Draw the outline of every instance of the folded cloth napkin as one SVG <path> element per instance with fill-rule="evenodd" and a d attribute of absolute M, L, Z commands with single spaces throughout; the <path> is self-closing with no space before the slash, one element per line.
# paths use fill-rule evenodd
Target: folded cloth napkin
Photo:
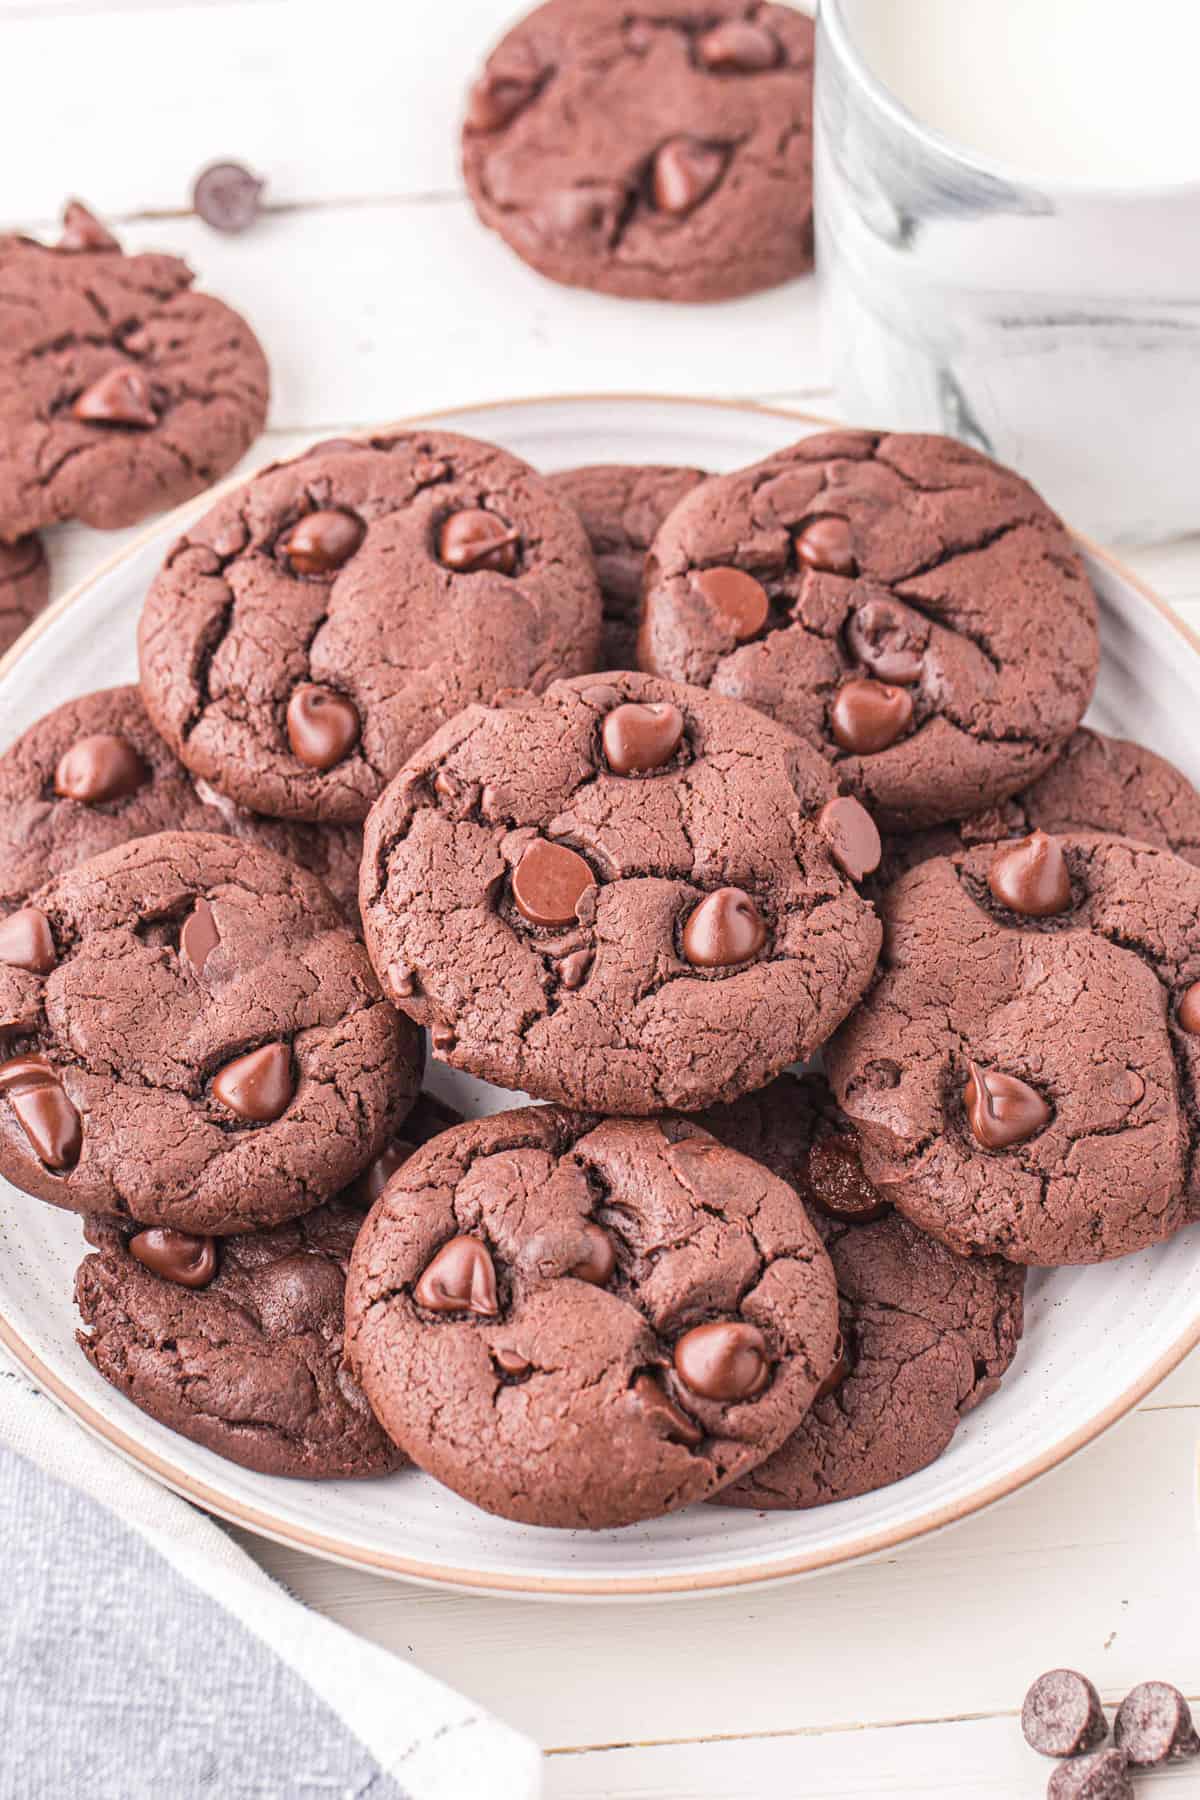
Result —
<path fill-rule="evenodd" d="M 524 1800 L 542 1791 L 537 1747 L 439 1682 L 308 1610 L 263 1573 L 213 1521 L 94 1441 L 0 1355 L 0 1798 L 9 1800 L 310 1800 Z"/>

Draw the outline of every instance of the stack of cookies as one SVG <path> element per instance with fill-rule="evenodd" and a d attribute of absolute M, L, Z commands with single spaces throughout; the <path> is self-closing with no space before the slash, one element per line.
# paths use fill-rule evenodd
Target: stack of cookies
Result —
<path fill-rule="evenodd" d="M 139 685 L 82 696 L 40 720 L 0 757 L 0 1173 L 32 1197 L 80 1213 L 90 1245 L 76 1279 L 83 1353 L 134 1405 L 219 1454 L 280 1476 L 398 1478 L 413 1463 L 484 1509 L 531 1524 L 612 1528 L 705 1500 L 758 1509 L 824 1505 L 901 1479 L 931 1461 L 1009 1369 L 1020 1337 L 1025 1266 L 1095 1262 L 1156 1244 L 1195 1215 L 1200 1045 L 1200 797 L 1152 752 L 1081 727 L 1100 659 L 1094 597 L 1069 535 L 1028 484 L 957 442 L 831 431 L 730 475 L 644 466 L 541 475 L 501 448 L 436 430 L 324 443 L 226 494 L 171 547 L 141 612 Z M 94 453 L 43 449 L 37 481 L 0 459 L 40 519 L 94 491 L 114 518 L 171 447 L 157 423 L 119 426 Z M 465 1122 L 420 1088 L 427 1042 L 433 1058 L 503 1088 L 506 1110 Z M 85 257 L 124 292 L 120 252 L 98 246 L 57 255 L 54 293 L 75 292 Z M 175 307 L 170 270 L 154 275 L 156 306 Z"/>

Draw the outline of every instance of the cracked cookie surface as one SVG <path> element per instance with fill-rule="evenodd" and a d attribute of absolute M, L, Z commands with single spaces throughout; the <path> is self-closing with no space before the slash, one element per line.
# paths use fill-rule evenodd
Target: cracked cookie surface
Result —
<path fill-rule="evenodd" d="M 246 322 L 220 301 L 192 290 L 192 271 L 177 257 L 156 253 L 124 255 L 111 239 L 106 248 L 54 248 L 17 235 L 0 236 L 0 539 L 71 518 L 102 529 L 124 526 L 199 493 L 231 468 L 260 433 L 266 418 L 269 378 L 264 354 Z"/>
<path fill-rule="evenodd" d="M 852 1006 L 873 972 L 880 939 L 879 920 L 836 860 L 826 810 L 836 791 L 826 763 L 792 734 L 746 707 L 644 675 L 625 673 L 555 683 L 540 700 L 522 696 L 495 708 L 471 707 L 432 738 L 376 804 L 366 827 L 360 901 L 368 950 L 385 990 L 401 1009 L 432 1031 L 434 1053 L 454 1066 L 544 1099 L 617 1114 L 690 1110 L 749 1091 L 818 1047 Z M 866 828 L 872 830 L 857 803 L 843 801 Z"/>
<path fill-rule="evenodd" d="M 215 1249 L 215 1275 L 200 1289 L 179 1284 L 144 1265 L 131 1251 L 129 1234 L 103 1221 L 93 1221 L 88 1232 L 96 1247 L 76 1272 L 75 1297 L 84 1326 L 77 1340 L 96 1370 L 146 1414 L 225 1458 L 262 1473 L 317 1479 L 379 1475 L 404 1466 L 406 1459 L 381 1429 L 343 1360 L 343 1309 L 346 1269 L 363 1216 L 355 1208 L 335 1200 L 289 1223 L 221 1240 Z"/>
<path fill-rule="evenodd" d="M 1024 1270 L 998 1257 L 960 1257 L 896 1213 L 871 1189 L 861 1171 L 856 1137 L 821 1078 L 784 1076 L 757 1094 L 701 1115 L 696 1121 L 734 1149 L 764 1164 L 798 1190 L 830 1256 L 839 1292 L 842 1356 L 800 1426 L 777 1452 L 717 1496 L 716 1503 L 768 1510 L 806 1508 L 852 1497 L 894 1483 L 933 1462 L 946 1449 L 963 1415 L 994 1391 L 1015 1355 L 1023 1324 Z"/>
<path fill-rule="evenodd" d="M 932 860 L 900 878 L 879 901 L 886 937 L 878 982 L 825 1051 L 833 1091 L 860 1133 L 865 1174 L 914 1222 L 964 1254 L 992 1253 L 1035 1265 L 1085 1264 L 1127 1254 L 1165 1239 L 1195 1211 L 1197 1098 L 1200 1060 L 1200 870 L 1166 852 L 1108 836 L 1036 836 Z"/>
<path fill-rule="evenodd" d="M 388 1142 L 418 1090 L 420 1062 L 418 1035 L 380 996 L 361 944 L 348 931 L 329 893 L 314 877 L 258 846 L 203 833 L 163 833 L 110 849 L 43 887 L 0 927 L 0 999 L 8 1056 L 0 1066 L 0 1171 L 22 1189 L 62 1208 L 223 1235 L 300 1216 L 351 1182 Z"/>
<path fill-rule="evenodd" d="M 10 543 L 0 542 L 0 653 L 8 649 L 47 603 L 50 589 L 50 572 L 41 539 L 34 533 Z"/>
<path fill-rule="evenodd" d="M 843 431 L 819 434 L 746 470 L 709 480 L 677 506 L 652 545 L 643 609 L 638 666 L 747 702 L 792 728 L 830 760 L 843 786 L 867 804 L 883 829 L 905 831 L 964 816 L 1001 801 L 1044 773 L 1078 724 L 1092 693 L 1099 657 L 1096 603 L 1080 560 L 1063 526 L 1027 483 L 959 442 L 937 437 Z"/>
<path fill-rule="evenodd" d="M 585 466 L 548 475 L 548 486 L 578 512 L 592 548 L 603 600 L 604 632 L 598 663 L 604 670 L 636 669 L 637 635 L 641 593 L 648 549 L 661 525 L 675 505 L 705 477 L 703 471 L 686 467 L 609 464 Z"/>
<path fill-rule="evenodd" d="M 617 9 L 607 0 L 550 0 L 517 24 L 493 51 L 468 100 L 463 132 L 463 173 L 477 213 L 526 262 L 553 280 L 625 296 L 691 301 L 715 300 L 766 288 L 808 271 L 812 263 L 811 144 L 813 21 L 788 7 L 745 0 L 659 0 Z"/>
<path fill-rule="evenodd" d="M 473 701 L 489 701 L 506 688 L 543 689 L 554 677 L 594 668 L 600 640 L 600 598 L 587 541 L 578 518 L 525 463 L 493 446 L 446 432 L 413 432 L 386 439 L 331 442 L 261 474 L 216 505 L 175 544 L 147 599 L 138 632 L 142 690 L 153 722 L 189 768 L 244 808 L 288 818 L 355 824 L 410 754 L 445 720 Z"/>
<path fill-rule="evenodd" d="M 190 776 L 150 723 L 136 686 L 95 691 L 63 704 L 32 725 L 0 757 L 0 915 L 24 904 L 33 890 L 97 854 L 134 839 L 167 830 L 208 832 L 242 838 L 288 858 L 322 879 L 357 930 L 357 893 L 362 834 L 356 827 L 311 825 L 271 819 L 243 810 Z"/>
<path fill-rule="evenodd" d="M 683 1120 L 604 1120 L 538 1107 L 502 1113 L 444 1133 L 408 1161 L 373 1209 L 354 1248 L 346 1296 L 347 1356 L 383 1425 L 416 1463 L 477 1505 L 510 1518 L 548 1526 L 605 1528 L 654 1517 L 706 1497 L 767 1455 L 797 1425 L 833 1360 L 837 1326 L 833 1271 L 801 1204 L 787 1184 Z"/>

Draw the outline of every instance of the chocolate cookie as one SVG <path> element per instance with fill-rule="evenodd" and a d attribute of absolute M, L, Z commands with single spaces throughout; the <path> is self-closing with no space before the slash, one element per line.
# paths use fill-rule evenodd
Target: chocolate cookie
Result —
<path fill-rule="evenodd" d="M 639 607 L 647 551 L 662 523 L 677 503 L 705 477 L 702 471 L 689 468 L 605 464 L 568 470 L 547 477 L 549 486 L 579 514 L 590 542 L 600 582 L 604 613 L 604 635 L 598 662 L 603 669 L 635 669 Z"/>
<path fill-rule="evenodd" d="M 456 1067 L 542 1098 L 616 1114 L 690 1110 L 749 1091 L 820 1046 L 861 993 L 873 970 L 880 940 L 878 919 L 853 886 L 879 859 L 878 834 L 858 803 L 839 798 L 823 760 L 785 730 L 744 707 L 642 675 L 626 673 L 555 683 L 542 698 L 519 697 L 494 708 L 471 707 L 423 746 L 373 810 L 366 829 L 360 898 L 368 951 L 387 993 L 432 1034 L 434 1053 Z"/>
<path fill-rule="evenodd" d="M 1034 834 L 1028 838 L 933 860 L 905 875 L 881 899 L 886 941 L 878 983 L 825 1053 L 832 1087 L 860 1132 L 866 1176 L 919 1225 L 964 1254 L 998 1253 L 1018 1262 L 1043 1265 L 1092 1263 L 1132 1252 L 1168 1237 L 1194 1211 L 1199 1183 L 1195 1155 L 1200 1085 L 1200 871 L 1169 853 L 1112 837 Z"/>
<path fill-rule="evenodd" d="M 525 262 L 556 281 L 619 295 L 688 301 L 715 300 L 762 289 L 804 273 L 812 264 L 811 133 L 813 33 L 811 20 L 789 7 L 750 0 L 663 0 L 617 8 L 608 0 L 550 0 L 517 24 L 494 50 L 469 98 L 463 132 L 464 177 L 478 214 Z"/>
<path fill-rule="evenodd" d="M 1016 793 L 1050 766 L 1081 718 L 1091 696 L 1099 657 L 1095 599 L 1063 525 L 1024 481 L 960 443 L 945 438 L 842 431 L 819 434 L 738 473 L 711 479 L 677 505 L 656 538 L 648 566 L 638 666 L 747 702 L 792 728 L 830 759 L 843 786 L 870 806 L 882 828 L 904 831 L 964 816 Z"/>
<path fill-rule="evenodd" d="M 963 1415 L 994 1391 L 1016 1352 L 1023 1324 L 1024 1271 L 996 1257 L 967 1259 L 956 1255 L 891 1210 L 862 1174 L 855 1133 L 835 1108 L 823 1078 L 783 1076 L 758 1093 L 702 1114 L 696 1121 L 743 1154 L 763 1163 L 798 1190 L 830 1256 L 839 1292 L 842 1353 L 808 1415 L 780 1450 L 720 1494 L 717 1503 L 760 1509 L 804 1508 L 852 1497 L 896 1482 L 933 1462 L 946 1449 Z"/>
<path fill-rule="evenodd" d="M 220 1240 L 155 1229 L 133 1234 L 97 1221 L 89 1233 L 99 1252 L 85 1258 L 76 1275 L 75 1298 L 85 1329 L 77 1333 L 78 1343 L 99 1373 L 149 1416 L 220 1455 L 261 1473 L 313 1479 L 378 1475 L 403 1466 L 405 1459 L 382 1430 L 343 1361 L 343 1305 L 346 1270 L 363 1215 L 336 1200 L 290 1223 Z"/>
<path fill-rule="evenodd" d="M 69 210 L 63 240 L 53 248 L 14 234 L 0 237 L 0 540 L 72 517 L 99 528 L 125 526 L 201 491 L 232 467 L 260 433 L 266 418 L 269 377 L 263 352 L 246 322 L 220 301 L 192 291 L 193 273 L 181 259 L 156 253 L 127 255 L 84 209 Z"/>
<path fill-rule="evenodd" d="M 279 817 L 359 822 L 390 777 L 437 726 L 473 701 L 489 701 L 506 688 L 542 689 L 556 676 L 592 669 L 599 649 L 600 601 L 590 551 L 579 519 L 525 463 L 488 444 L 443 432 L 411 432 L 384 439 L 329 443 L 263 473 L 216 505 L 175 544 L 145 603 L 139 638 L 143 694 L 154 723 L 190 769 L 241 805 Z"/>
<path fill-rule="evenodd" d="M 417 1092 L 420 1061 L 417 1034 L 381 998 L 362 950 L 320 881 L 258 845 L 202 833 L 160 833 L 112 849 L 47 884 L 0 926 L 0 1022 L 6 1034 L 6 1060 L 0 1063 L 0 1173 L 26 1191 L 59 1206 L 196 1232 L 225 1234 L 300 1216 L 353 1180 L 382 1149 Z"/>
<path fill-rule="evenodd" d="M 33 533 L 12 544 L 0 543 L 0 653 L 8 649 L 44 607 L 49 597 L 50 580 L 48 564 L 40 538 Z"/>
<path fill-rule="evenodd" d="M 346 1296 L 347 1356 L 383 1425 L 414 1461 L 475 1504 L 509 1518 L 546 1526 L 605 1528 L 654 1517 L 702 1499 L 758 1462 L 796 1426 L 833 1361 L 837 1324 L 833 1271 L 801 1204 L 788 1185 L 684 1120 L 595 1120 L 547 1106 L 504 1112 L 443 1134 L 414 1155 L 394 1177 L 362 1229 L 352 1258 Z"/>
<path fill-rule="evenodd" d="M 948 855 L 966 846 L 1022 836 L 1036 829 L 1051 833 L 1104 832 L 1165 848 L 1200 867 L 1200 796 L 1185 775 L 1167 760 L 1133 741 L 1114 738 L 1080 727 L 1068 741 L 1059 758 L 1037 782 L 1013 799 L 959 822 L 887 841 L 883 870 L 891 879 L 935 855 Z"/>
<path fill-rule="evenodd" d="M 355 827 L 315 826 L 269 819 L 244 811 L 190 776 L 150 724 L 137 687 L 125 686 L 94 692 L 63 704 L 34 724 L 0 756 L 0 915 L 24 904 L 34 890 L 92 856 L 126 842 L 164 830 L 201 831 L 232 835 L 277 852 L 321 877 L 356 928 L 361 834 Z"/>

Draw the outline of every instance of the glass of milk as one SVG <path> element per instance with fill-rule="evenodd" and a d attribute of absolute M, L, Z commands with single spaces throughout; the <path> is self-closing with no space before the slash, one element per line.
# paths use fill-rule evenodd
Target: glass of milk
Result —
<path fill-rule="evenodd" d="M 841 409 L 857 423 L 954 433 L 1025 473 L 1079 530 L 1109 541 L 1149 540 L 1200 529 L 1200 106 L 1193 95 L 1200 56 L 1200 7 L 1187 0 L 995 0 L 820 0 L 815 130 L 818 257 Z"/>

